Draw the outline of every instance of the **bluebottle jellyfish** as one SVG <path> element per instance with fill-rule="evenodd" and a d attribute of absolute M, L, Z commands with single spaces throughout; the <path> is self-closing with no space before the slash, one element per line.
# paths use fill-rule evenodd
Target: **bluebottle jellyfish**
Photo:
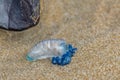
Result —
<path fill-rule="evenodd" d="M 67 44 L 65 40 L 59 39 L 50 39 L 48 40 L 44 40 L 35 45 L 30 51 L 30 52 L 27 53 L 26 58 L 27 60 L 31 62 L 34 61 L 42 59 L 50 58 L 51 62 L 54 64 L 60 65 L 63 66 L 69 64 L 71 61 L 71 59 L 75 53 L 77 49 L 78 48 L 74 48 L 71 44 Z"/>

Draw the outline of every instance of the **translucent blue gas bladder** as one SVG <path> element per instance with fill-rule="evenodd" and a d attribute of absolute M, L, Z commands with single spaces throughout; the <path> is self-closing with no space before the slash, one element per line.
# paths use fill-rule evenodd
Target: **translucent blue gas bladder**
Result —
<path fill-rule="evenodd" d="M 35 45 L 27 55 L 26 58 L 28 61 L 37 61 L 35 60 L 50 58 L 52 63 L 55 64 L 64 66 L 65 65 L 69 64 L 71 61 L 71 59 L 75 53 L 77 49 L 78 48 L 74 48 L 71 44 L 67 44 L 66 41 L 59 39 L 49 39 L 51 40 L 46 40 L 42 41 Z"/>

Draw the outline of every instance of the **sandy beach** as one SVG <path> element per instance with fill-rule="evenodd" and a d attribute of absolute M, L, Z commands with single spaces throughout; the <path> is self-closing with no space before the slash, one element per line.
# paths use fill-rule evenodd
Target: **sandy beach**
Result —
<path fill-rule="evenodd" d="M 29 29 L 22 31 L 9 31 L 1 29 L 0 30 L 0 80 L 119 80 L 120 78 L 120 0 L 41 0 L 40 3 L 40 9 L 41 7 L 40 14 L 40 19 L 39 23 L 35 26 Z M 78 48 L 78 50 L 69 65 L 63 66 L 53 65 L 49 59 L 40 60 L 33 62 L 28 62 L 25 58 L 26 55 L 29 50 L 38 42 L 42 40 L 48 39 L 52 39 L 64 39 L 69 43 Z"/>

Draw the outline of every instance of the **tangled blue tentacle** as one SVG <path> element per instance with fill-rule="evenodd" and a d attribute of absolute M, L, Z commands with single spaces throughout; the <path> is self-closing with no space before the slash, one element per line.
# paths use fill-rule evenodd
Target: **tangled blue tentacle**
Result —
<path fill-rule="evenodd" d="M 62 56 L 52 57 L 52 63 L 55 64 L 63 66 L 69 64 L 71 61 L 71 59 L 74 55 L 77 50 L 77 48 L 74 48 L 70 43 L 67 47 L 67 49 L 66 54 L 65 52 Z"/>

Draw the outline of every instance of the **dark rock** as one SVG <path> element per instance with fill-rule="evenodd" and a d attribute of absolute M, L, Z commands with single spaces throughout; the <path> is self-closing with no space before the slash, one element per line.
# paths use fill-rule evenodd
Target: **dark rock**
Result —
<path fill-rule="evenodd" d="M 39 19 L 40 7 L 39 9 L 40 4 L 39 0 L 0 0 L 0 28 L 3 28 L 9 30 L 23 30 L 28 28 L 37 24 Z"/>

